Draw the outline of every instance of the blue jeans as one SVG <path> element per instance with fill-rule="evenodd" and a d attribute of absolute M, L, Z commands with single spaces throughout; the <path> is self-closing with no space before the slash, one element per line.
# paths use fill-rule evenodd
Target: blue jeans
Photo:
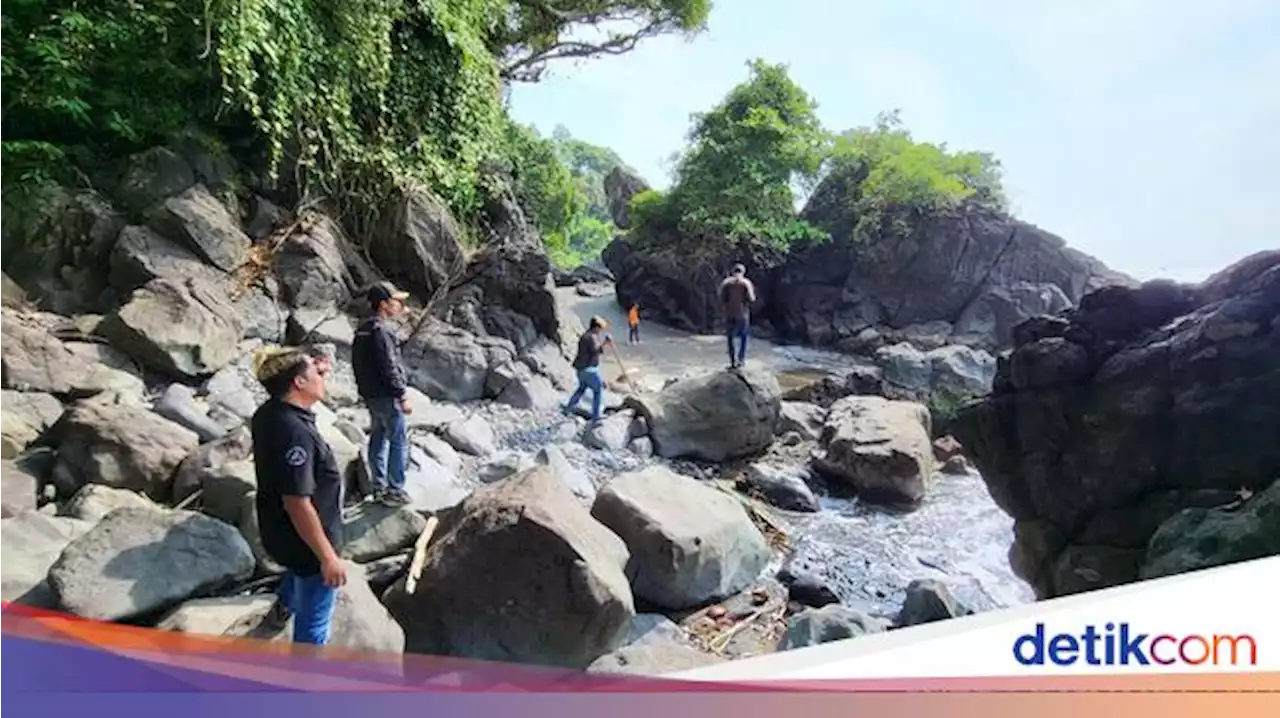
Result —
<path fill-rule="evenodd" d="M 603 386 L 598 367 L 588 367 L 577 371 L 578 385 L 568 404 L 565 408 L 566 413 L 574 410 L 588 389 L 592 390 L 592 419 L 597 421 L 600 417 L 602 400 Z"/>
<path fill-rule="evenodd" d="M 374 490 L 384 490 L 388 487 L 403 491 L 407 462 L 407 422 L 395 398 L 375 398 L 367 401 L 371 417 L 371 429 L 368 448 Z"/>
<path fill-rule="evenodd" d="M 749 317 L 739 317 L 729 321 L 727 327 L 727 338 L 729 357 L 732 364 L 739 365 L 744 364 L 749 334 Z M 735 354 L 734 339 L 739 339 L 739 345 Z"/>
<path fill-rule="evenodd" d="M 325 584 L 322 573 L 318 572 L 310 576 L 301 576 L 290 570 L 283 575 L 279 593 L 280 600 L 293 614 L 294 627 L 293 642 L 323 646 L 328 642 L 332 615 L 335 607 L 338 590 Z"/>

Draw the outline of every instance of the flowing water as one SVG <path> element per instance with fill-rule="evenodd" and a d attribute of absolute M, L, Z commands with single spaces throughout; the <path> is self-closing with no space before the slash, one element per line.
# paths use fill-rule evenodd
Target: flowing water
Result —
<path fill-rule="evenodd" d="M 1007 555 L 1013 539 L 1013 520 L 995 505 L 978 473 L 959 476 L 937 475 L 927 498 L 912 511 L 898 511 L 869 504 L 818 485 L 822 509 L 815 514 L 775 511 L 775 515 L 787 526 L 792 554 L 781 559 L 795 568 L 820 575 L 846 604 L 892 618 L 902 604 L 906 586 L 916 578 L 937 578 L 948 584 L 959 599 L 975 611 L 1015 605 L 1035 600 L 1030 587 L 1010 571 Z M 719 370 L 728 362 L 723 337 L 691 334 L 667 327 L 643 324 L 641 345 L 619 344 L 631 376 L 661 381 L 664 377 Z M 784 392 L 829 375 L 842 375 L 853 368 L 857 360 L 847 355 L 807 347 L 779 345 L 752 337 L 748 363 L 772 369 Z M 565 288 L 560 300 L 583 318 L 598 314 L 622 327 L 623 316 L 612 296 L 584 298 Z"/>

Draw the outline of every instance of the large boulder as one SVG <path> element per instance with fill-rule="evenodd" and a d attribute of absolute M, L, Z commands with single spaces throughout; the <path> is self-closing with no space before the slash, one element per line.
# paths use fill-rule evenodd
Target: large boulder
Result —
<path fill-rule="evenodd" d="M 917 502 L 924 497 L 932 481 L 934 461 L 930 435 L 930 417 L 927 408 L 919 404 L 876 397 L 851 396 L 840 400 L 831 406 L 820 447 L 814 458 L 814 467 L 820 472 L 848 483 L 869 498 L 883 498 L 893 501 Z"/>
<path fill-rule="evenodd" d="M 429 298 L 462 275 L 467 260 L 461 229 L 445 204 L 423 189 L 412 189 L 405 192 L 388 205 L 381 220 L 381 230 L 373 233 L 369 249 L 371 259 L 389 273 L 389 277 L 420 297 Z"/>
<path fill-rule="evenodd" d="M 617 166 L 605 176 L 603 182 L 604 190 L 609 202 L 609 210 L 616 226 L 622 229 L 630 228 L 630 201 L 636 195 L 649 189 L 649 185 L 633 171 L 623 166 Z"/>
<path fill-rule="evenodd" d="M 165 235 L 179 240 L 211 265 L 225 272 L 235 271 L 246 258 L 251 244 L 249 238 L 240 228 L 237 218 L 202 184 L 197 184 L 166 200 L 148 212 L 150 225 Z"/>
<path fill-rule="evenodd" d="M 107 515 L 94 528 L 71 542 L 49 569 L 48 582 L 64 608 L 83 617 L 104 620 L 129 619 L 179 602 L 198 592 L 216 589 L 248 577 L 256 564 L 252 552 L 238 531 L 230 525 L 191 511 L 169 511 L 147 508 L 120 508 Z"/>
<path fill-rule="evenodd" d="M 1162 523 L 1151 537 L 1144 562 L 1140 569 L 1140 578 L 1148 579 L 1261 558 L 1280 554 L 1280 480 L 1275 480 L 1268 489 L 1248 499 L 1226 507 L 1213 509 L 1197 508 L 1185 509 Z"/>
<path fill-rule="evenodd" d="M 26 392 L 40 392 L 73 397 L 83 397 L 110 390 L 142 393 L 141 381 L 127 373 L 93 361 L 78 354 L 57 338 L 33 322 L 6 311 L 3 315 L 3 383 L 5 388 Z"/>
<path fill-rule="evenodd" d="M 424 322 L 423 327 L 406 341 L 402 350 L 408 381 L 431 398 L 444 401 L 465 402 L 479 399 L 485 396 L 490 363 L 487 349 L 473 333 L 438 322 Z"/>
<path fill-rule="evenodd" d="M 70 408 L 50 431 L 59 441 L 57 462 L 54 468 L 54 483 L 68 495 L 85 483 L 93 483 L 145 492 L 156 499 L 169 498 L 172 477 L 179 464 L 198 447 L 199 439 L 195 433 L 144 408 L 126 405 L 112 405 L 82 400 Z"/>
<path fill-rule="evenodd" d="M 1248 257 L 1196 287 L 1156 279 L 1137 288 L 1109 287 L 1085 296 L 1078 307 L 1053 320 L 1031 320 L 1015 328 L 1016 349 L 998 368 L 992 396 L 961 409 L 951 429 L 982 476 L 995 502 L 1015 519 L 1015 542 L 1009 557 L 1016 572 L 1035 587 L 1038 597 L 1052 597 L 1136 581 L 1157 528 L 1184 509 L 1211 508 L 1232 502 L 1241 488 L 1259 493 L 1280 474 L 1280 445 L 1274 439 L 1280 408 L 1280 250 Z"/>
<path fill-rule="evenodd" d="M 596 521 L 550 469 L 540 466 L 501 482 L 483 487 L 454 510 L 444 514 L 426 553 L 424 565 L 414 593 L 407 593 L 405 578 L 395 583 L 384 600 L 406 632 L 406 650 L 474 658 L 582 668 L 622 644 L 635 611 L 624 571 L 628 556 L 624 543 Z"/>
<path fill-rule="evenodd" d="M 636 397 L 633 401 L 647 421 L 656 453 L 667 458 L 693 458 L 716 462 L 750 455 L 765 449 L 773 440 L 781 406 L 781 390 L 773 375 L 762 370 L 746 369 L 739 371 L 724 371 L 674 382 L 655 395 Z"/>
<path fill-rule="evenodd" d="M 17 462 L 6 459 L 0 462 L 0 481 L 3 489 L 0 493 L 2 500 L 2 517 L 7 518 L 28 511 L 34 511 L 37 507 L 37 494 L 41 483 L 38 477 Z"/>
<path fill-rule="evenodd" d="M 282 297 L 288 306 L 295 308 L 309 308 L 328 311 L 347 306 L 356 291 L 367 281 L 362 272 L 353 272 L 352 268 L 361 266 L 354 256 L 356 251 L 335 221 L 325 216 L 312 217 L 303 230 L 290 235 L 281 245 L 274 259 L 273 268 L 281 289 Z"/>
<path fill-rule="evenodd" d="M 237 347 L 245 328 L 242 319 L 220 288 L 194 278 L 182 282 L 166 279 L 156 279 L 134 292 L 128 302 L 106 318 L 99 330 L 117 347 L 150 369 L 176 377 L 194 379 L 212 374 L 235 359 Z"/>
<path fill-rule="evenodd" d="M 2 577 L 2 601 L 51 608 L 56 606 L 56 599 L 46 582 L 49 569 L 70 542 L 92 529 L 93 523 L 70 518 L 49 516 L 36 511 L 24 511 L 12 517 L 7 517 L 0 521 L 0 550 L 3 554 L 0 570 Z"/>
<path fill-rule="evenodd" d="M 363 567 L 347 562 L 348 582 L 339 589 L 330 626 L 329 646 L 375 654 L 398 654 L 404 651 L 404 633 L 380 603 L 365 579 Z M 263 620 L 275 601 L 275 596 L 257 595 L 192 599 L 177 606 L 157 622 L 156 629 L 202 635 L 265 638 L 287 643 L 292 640 L 292 620 L 271 637 L 263 634 Z"/>
<path fill-rule="evenodd" d="M 740 503 L 730 495 L 659 466 L 615 477 L 597 496 L 590 514 L 621 537 L 632 555 L 627 569 L 637 597 L 676 611 L 739 592 L 757 578 L 771 558 L 769 546 Z"/>
<path fill-rule="evenodd" d="M 3 405 L 3 414 L 0 418 L 0 433 L 3 449 L 2 458 L 8 459 L 14 458 L 40 437 L 63 413 L 63 404 L 53 395 L 37 392 L 21 392 L 4 390 L 0 401 Z"/>

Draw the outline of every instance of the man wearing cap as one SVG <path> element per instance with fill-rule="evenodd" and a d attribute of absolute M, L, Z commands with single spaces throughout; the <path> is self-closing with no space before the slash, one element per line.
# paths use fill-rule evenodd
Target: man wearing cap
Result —
<path fill-rule="evenodd" d="M 612 337 L 604 332 L 608 322 L 600 316 L 591 317 L 588 329 L 579 339 L 577 353 L 573 362 L 573 368 L 577 371 L 578 385 L 566 406 L 562 408 L 562 412 L 567 415 L 575 409 L 589 388 L 592 393 L 592 422 L 599 421 L 601 413 L 603 383 L 599 373 L 599 361 L 605 347 L 612 344 Z"/>
<path fill-rule="evenodd" d="M 374 491 L 373 499 L 390 506 L 399 506 L 409 503 L 409 498 L 404 489 L 408 456 L 406 415 L 412 411 L 406 396 L 407 381 L 400 354 L 399 343 L 388 320 L 404 311 L 404 302 L 409 295 L 388 283 L 378 283 L 369 290 L 368 298 L 374 312 L 373 316 L 362 323 L 355 334 L 352 349 L 352 361 L 358 392 L 370 410 L 371 426 L 368 448 Z"/>
<path fill-rule="evenodd" d="M 270 557 L 285 568 L 276 603 L 266 621 L 280 627 L 292 615 L 294 622 L 293 641 L 322 646 L 329 640 L 330 623 L 339 587 L 346 583 L 346 569 L 337 551 L 342 542 L 342 477 L 332 451 L 318 431 L 312 407 L 324 397 L 324 380 L 313 358 L 305 351 L 293 348 L 271 348 L 260 351 L 254 361 L 255 375 L 270 396 L 251 418 L 254 463 L 257 482 L 256 509 L 262 546 Z"/>
<path fill-rule="evenodd" d="M 726 315 L 726 331 L 731 370 L 744 366 L 750 324 L 750 308 L 756 300 L 755 288 L 752 282 L 745 277 L 745 266 L 740 264 L 735 264 L 730 275 L 722 281 L 719 290 L 719 297 Z M 734 344 L 735 337 L 739 342 L 736 354 Z"/>

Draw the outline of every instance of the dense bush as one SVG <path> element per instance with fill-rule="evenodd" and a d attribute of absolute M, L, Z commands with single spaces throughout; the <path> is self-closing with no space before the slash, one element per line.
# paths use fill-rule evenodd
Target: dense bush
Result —
<path fill-rule="evenodd" d="M 464 218 L 478 208 L 486 193 L 481 168 L 502 158 L 513 142 L 501 102 L 503 79 L 534 79 L 552 59 L 623 53 L 640 40 L 662 32 L 699 32 L 710 8 L 709 0 L 563 0 L 553 8 L 536 0 L 259 0 L 155 1 L 12 0 L 3 4 L 3 166 L 5 192 L 49 180 L 67 182 L 102 162 L 163 142 L 192 125 L 236 140 L 237 154 L 269 178 L 280 175 L 301 199 L 324 196 L 336 202 L 347 224 L 360 233 L 396 185 L 421 182 L 443 197 Z M 581 39 L 579 30 L 625 25 L 597 43 Z"/>

